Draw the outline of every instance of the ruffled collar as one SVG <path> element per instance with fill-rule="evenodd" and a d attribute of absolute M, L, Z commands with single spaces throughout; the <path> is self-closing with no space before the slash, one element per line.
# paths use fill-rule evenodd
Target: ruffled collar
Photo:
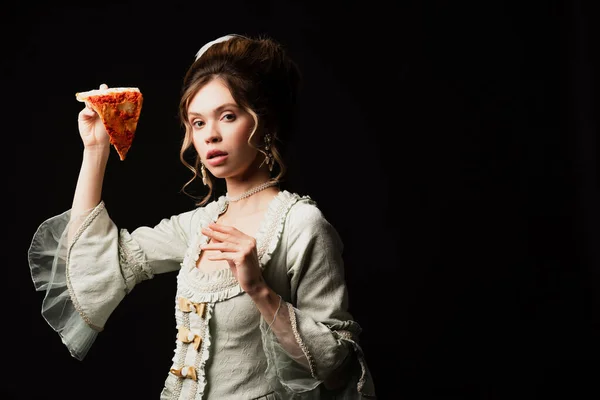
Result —
<path fill-rule="evenodd" d="M 207 242 L 207 237 L 201 233 L 201 229 L 210 223 L 216 222 L 220 215 L 226 211 L 228 203 L 224 195 L 207 205 L 200 211 L 199 223 L 196 234 L 192 240 L 181 266 L 178 276 L 178 290 L 180 294 L 195 302 L 209 302 L 222 301 L 237 295 L 243 292 L 229 268 L 208 272 L 199 271 L 196 267 L 201 251 L 200 246 Z M 303 196 L 284 190 L 278 193 L 270 202 L 256 234 L 257 250 L 260 267 L 264 269 L 267 265 L 279 243 L 284 227 L 286 217 L 291 207 L 298 201 L 302 199 L 311 199 L 307 196 Z"/>

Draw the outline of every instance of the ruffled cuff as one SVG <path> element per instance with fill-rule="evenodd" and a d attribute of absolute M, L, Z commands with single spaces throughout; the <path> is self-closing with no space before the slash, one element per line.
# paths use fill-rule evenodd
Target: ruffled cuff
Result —
<path fill-rule="evenodd" d="M 125 280 L 126 288 L 126 292 L 130 293 L 137 284 L 145 280 L 152 279 L 155 275 L 149 266 L 138 243 L 134 240 L 129 232 L 124 229 L 120 229 L 119 242 L 119 258 L 123 276 Z"/>
<path fill-rule="evenodd" d="M 308 393 L 316 389 L 322 382 L 313 376 L 312 363 L 312 357 L 303 346 L 302 341 L 298 339 L 293 320 L 294 314 L 290 310 L 291 306 L 283 301 L 275 316 L 278 322 L 276 332 L 273 328 L 273 320 L 270 324 L 262 318 L 260 325 L 262 336 L 263 348 L 267 357 L 267 369 L 266 374 L 271 384 L 279 394 L 285 398 L 302 399 L 312 399 L 313 395 Z"/>
<path fill-rule="evenodd" d="M 43 222 L 34 234 L 28 254 L 31 276 L 37 291 L 46 291 L 42 306 L 42 314 L 48 323 L 59 335 L 73 357 L 80 360 L 84 358 L 109 317 L 128 291 L 128 286 L 120 266 L 119 232 L 107 213 L 103 201 L 97 207 L 81 215 L 72 216 L 70 210 Z M 135 281 L 136 270 L 141 268 L 139 260 L 130 266 L 131 282 Z"/>
<path fill-rule="evenodd" d="M 321 324 L 315 322 L 312 318 L 301 311 L 289 305 L 292 323 L 297 339 L 302 342 L 302 346 L 310 357 L 313 373 L 324 380 L 332 377 L 339 368 L 344 369 L 343 365 L 347 360 L 351 360 L 352 365 L 347 366 L 348 377 L 336 377 L 347 383 L 341 388 L 336 388 L 337 392 L 343 392 L 342 398 L 350 400 L 359 399 L 372 399 L 376 397 L 372 378 L 364 355 L 358 339 L 362 330 L 359 324 L 353 320 L 339 320 Z M 331 332 L 331 336 L 322 333 L 323 326 Z"/>
<path fill-rule="evenodd" d="M 60 335 L 61 339 L 73 357 L 79 360 L 83 360 L 99 333 L 90 327 L 82 318 L 72 301 L 67 284 L 66 268 L 67 252 L 67 236 L 70 226 L 70 210 L 45 221 L 39 226 L 33 237 L 28 253 L 28 257 L 31 275 L 36 291 L 46 291 L 42 304 L 42 315 L 49 325 Z M 78 225 L 81 218 L 76 218 Z"/>
<path fill-rule="evenodd" d="M 267 356 L 267 376 L 275 390 L 286 398 L 302 400 L 320 399 L 324 392 L 334 393 L 341 398 L 351 400 L 376 399 L 373 381 L 358 339 L 361 329 L 355 321 L 340 321 L 326 325 L 318 324 L 288 303 L 285 303 L 276 319 L 283 319 L 287 321 L 282 329 L 280 324 L 276 332 L 272 331 L 267 321 L 261 320 L 260 328 L 262 333 L 263 347 Z M 337 374 L 337 368 L 347 375 L 335 378 L 345 382 L 341 386 L 337 385 L 333 392 L 328 392 L 323 383 Z"/>
<path fill-rule="evenodd" d="M 353 350 L 357 363 L 351 369 L 353 372 L 348 380 L 348 384 L 341 390 L 345 393 L 341 398 L 348 399 L 376 399 L 374 384 L 371 374 L 366 361 L 366 358 L 355 334 L 347 330 L 341 329 L 333 331 L 337 338 L 342 341 L 349 344 Z"/>

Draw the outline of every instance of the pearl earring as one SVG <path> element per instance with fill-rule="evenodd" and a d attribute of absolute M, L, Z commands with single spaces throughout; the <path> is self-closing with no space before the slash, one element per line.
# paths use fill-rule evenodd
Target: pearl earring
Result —
<path fill-rule="evenodd" d="M 271 146 L 271 135 L 267 133 L 264 138 L 265 142 L 265 162 L 267 165 L 269 169 L 269 171 L 272 171 L 274 163 L 274 158 L 271 151 L 270 152 Z"/>
<path fill-rule="evenodd" d="M 206 169 L 203 163 L 201 163 L 201 171 L 202 181 L 204 185 L 207 185 L 207 179 L 208 181 Z"/>

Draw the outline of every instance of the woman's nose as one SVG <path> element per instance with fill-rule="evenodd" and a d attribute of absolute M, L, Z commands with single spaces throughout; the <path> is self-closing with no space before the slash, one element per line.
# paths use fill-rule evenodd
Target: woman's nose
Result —
<path fill-rule="evenodd" d="M 220 141 L 220 138 L 215 135 L 211 135 L 205 139 L 206 143 L 214 143 Z"/>
<path fill-rule="evenodd" d="M 212 143 L 220 141 L 221 137 L 220 133 L 218 130 L 217 126 L 213 124 L 206 126 L 205 133 L 206 133 L 205 140 L 206 143 Z"/>

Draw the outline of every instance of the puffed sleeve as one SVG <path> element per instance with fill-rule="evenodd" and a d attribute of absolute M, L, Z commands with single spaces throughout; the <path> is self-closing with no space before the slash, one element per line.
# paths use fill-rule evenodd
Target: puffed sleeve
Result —
<path fill-rule="evenodd" d="M 295 399 L 306 399 L 321 398 L 319 393 L 334 385 L 336 395 L 346 399 L 375 399 L 374 385 L 358 339 L 362 329 L 348 311 L 348 297 L 342 253 L 343 244 L 336 230 L 324 217 L 312 200 L 298 201 L 291 209 L 286 219 L 281 243 L 288 268 L 287 273 L 290 280 L 289 301 L 283 302 L 278 318 L 289 320 L 291 332 L 270 332 L 268 321 L 262 321 L 263 343 L 272 370 L 279 384 Z M 295 341 L 295 347 L 285 343 L 291 340 Z"/>
<path fill-rule="evenodd" d="M 57 333 L 74 358 L 83 360 L 108 318 L 125 296 L 140 282 L 152 278 L 154 274 L 174 271 L 178 269 L 185 253 L 196 210 L 180 214 L 161 221 L 155 227 L 141 227 L 131 232 L 118 228 L 110 218 L 103 202 L 83 215 L 71 216 L 70 210 L 46 220 L 39 226 L 34 235 L 28 253 L 30 271 L 36 290 L 46 292 L 42 304 L 42 316 Z"/>

